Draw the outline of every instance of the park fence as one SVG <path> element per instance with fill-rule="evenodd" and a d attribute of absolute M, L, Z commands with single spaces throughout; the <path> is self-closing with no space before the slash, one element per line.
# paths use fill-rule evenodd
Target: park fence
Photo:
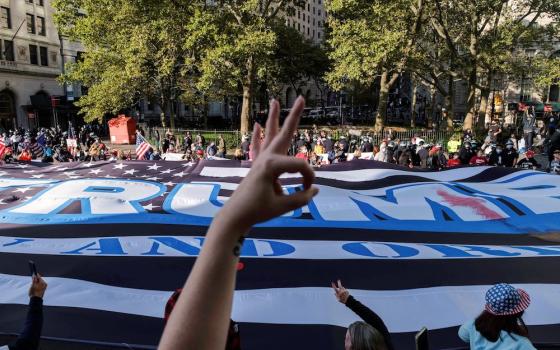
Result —
<path fill-rule="evenodd" d="M 446 131 L 419 129 L 413 129 L 401 131 L 395 131 L 390 128 L 385 128 L 381 133 L 376 133 L 370 129 L 349 128 L 327 129 L 328 133 L 337 141 L 342 135 L 350 139 L 359 139 L 363 137 L 372 137 L 372 143 L 378 145 L 390 135 L 393 140 L 407 141 L 414 137 L 419 137 L 430 143 L 441 143 L 445 146 L 447 142 L 454 134 L 454 132 Z M 227 150 L 232 150 L 240 148 L 243 134 L 238 130 L 214 130 L 186 129 L 178 128 L 173 130 L 159 127 L 147 129 L 146 135 L 148 139 L 152 144 L 159 145 L 158 141 L 165 137 L 166 132 L 172 132 L 176 137 L 180 147 L 183 142 L 183 137 L 187 132 L 191 133 L 193 140 L 199 134 L 203 136 L 207 143 L 213 142 L 217 142 L 219 136 L 222 136 L 226 144 Z M 306 130 L 300 130 L 301 134 Z"/>

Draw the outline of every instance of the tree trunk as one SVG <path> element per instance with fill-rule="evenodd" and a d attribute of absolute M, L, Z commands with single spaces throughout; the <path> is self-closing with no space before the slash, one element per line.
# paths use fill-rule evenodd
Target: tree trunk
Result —
<path fill-rule="evenodd" d="M 481 98 L 480 105 L 478 113 L 477 128 L 478 130 L 482 130 L 485 129 L 486 125 L 486 116 L 488 108 L 488 101 L 490 93 L 490 89 L 489 88 L 485 88 L 481 90 Z"/>
<path fill-rule="evenodd" d="M 240 130 L 243 135 L 249 133 L 251 113 L 254 77 L 255 73 L 253 58 L 249 57 L 246 63 L 247 75 L 243 83 L 243 93 L 242 108 L 240 120 Z"/>
<path fill-rule="evenodd" d="M 473 128 L 475 116 L 476 92 L 476 88 L 475 84 L 476 84 L 477 75 L 476 64 L 471 69 L 469 77 L 468 92 L 469 90 L 467 101 L 467 111 L 468 111 L 463 124 L 463 130 L 472 130 Z"/>
<path fill-rule="evenodd" d="M 446 127 L 447 131 L 453 131 L 454 108 L 454 83 L 453 76 L 449 75 L 447 94 L 445 97 L 445 105 L 447 110 L 446 123 Z"/>
<path fill-rule="evenodd" d="M 413 81 L 413 87 L 412 96 L 410 124 L 411 128 L 415 128 L 416 126 L 415 121 L 416 123 L 416 111 L 417 99 L 417 95 L 418 85 L 416 81 Z"/>
<path fill-rule="evenodd" d="M 388 80 L 388 71 L 385 69 L 383 69 L 381 76 L 379 96 L 377 110 L 376 114 L 375 131 L 378 132 L 382 132 L 387 113 L 387 107 L 389 91 Z"/>
<path fill-rule="evenodd" d="M 437 111 L 436 104 L 437 106 L 437 90 L 435 86 L 431 86 L 430 90 L 431 96 L 431 110 L 429 114 L 428 113 L 427 129 L 430 129 L 435 130 L 434 125 L 435 120 Z"/>
<path fill-rule="evenodd" d="M 170 126 L 171 130 L 175 130 L 175 105 L 176 105 L 175 101 L 170 100 L 169 102 L 170 116 Z"/>

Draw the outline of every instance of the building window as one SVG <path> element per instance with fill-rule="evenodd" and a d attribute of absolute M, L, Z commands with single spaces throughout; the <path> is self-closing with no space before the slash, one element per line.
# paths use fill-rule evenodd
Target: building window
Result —
<path fill-rule="evenodd" d="M 313 25 L 315 25 L 316 24 L 315 19 L 314 17 L 313 19 Z"/>
<path fill-rule="evenodd" d="M 312 33 L 312 38 L 315 38 L 315 30 L 313 30 Z"/>
<path fill-rule="evenodd" d="M 27 0 L 27 3 L 33 4 L 33 0 Z"/>
<path fill-rule="evenodd" d="M 40 6 L 44 6 L 44 0 L 38 0 L 38 5 Z"/>
<path fill-rule="evenodd" d="M 47 47 L 40 47 L 40 62 L 42 66 L 48 66 L 48 52 Z"/>
<path fill-rule="evenodd" d="M 310 5 L 308 2 L 307 7 L 307 11 L 310 11 Z"/>
<path fill-rule="evenodd" d="M 310 35 L 310 29 L 311 28 L 307 27 L 307 35 Z"/>
<path fill-rule="evenodd" d="M 305 22 L 306 18 L 305 13 L 301 14 L 303 15 L 303 19 Z"/>
<path fill-rule="evenodd" d="M 35 45 L 29 45 L 30 55 L 30 63 L 34 65 L 38 65 L 38 51 L 37 53 L 38 47 Z"/>
<path fill-rule="evenodd" d="M 13 41 L 8 40 L 4 40 L 2 45 L 4 46 L 0 45 L 1 52 L 0 59 L 3 59 L 7 61 L 15 61 L 14 52 Z"/>
<path fill-rule="evenodd" d="M 321 32 L 318 32 L 317 35 L 318 39 L 321 39 Z"/>
<path fill-rule="evenodd" d="M 313 8 L 313 14 L 317 13 L 316 12 L 316 10 L 314 6 Z"/>
<path fill-rule="evenodd" d="M 37 32 L 39 35 L 46 36 L 45 19 L 45 18 L 37 16 Z"/>
<path fill-rule="evenodd" d="M 0 7 L 0 28 L 6 28 L 10 29 L 11 27 L 11 20 L 10 9 L 6 7 Z"/>
<path fill-rule="evenodd" d="M 299 21 L 297 27 L 298 25 L 298 31 L 301 30 L 300 24 Z"/>
<path fill-rule="evenodd" d="M 27 29 L 28 33 L 34 34 L 36 33 L 35 24 L 35 16 L 30 14 L 27 14 Z"/>
<path fill-rule="evenodd" d="M 318 16 L 321 16 L 321 10 L 318 10 Z"/>
<path fill-rule="evenodd" d="M 300 19 L 300 11 L 298 9 L 298 19 Z"/>

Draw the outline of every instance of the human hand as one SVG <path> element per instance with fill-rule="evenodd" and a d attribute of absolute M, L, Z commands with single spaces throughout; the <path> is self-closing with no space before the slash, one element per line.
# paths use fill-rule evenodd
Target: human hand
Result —
<path fill-rule="evenodd" d="M 338 301 L 344 304 L 346 304 L 347 301 L 350 295 L 349 291 L 341 284 L 341 280 L 339 279 L 336 284 L 333 282 L 331 282 L 331 285 L 335 293 L 335 295 Z"/>
<path fill-rule="evenodd" d="M 308 163 L 304 160 L 286 156 L 293 135 L 297 128 L 305 103 L 304 99 L 300 96 L 295 102 L 280 131 L 279 125 L 280 107 L 276 99 L 271 102 L 270 111 L 266 126 L 266 134 L 264 141 L 259 138 L 261 127 L 257 122 L 254 127 L 252 142 L 253 163 L 250 172 L 227 202 L 220 215 L 231 220 L 230 225 L 246 232 L 252 226 L 257 223 L 269 220 L 306 205 L 318 192 L 317 188 L 312 186 L 314 179 L 314 172 Z M 303 189 L 290 195 L 285 195 L 278 178 L 284 173 L 300 173 L 302 177 Z"/>
<path fill-rule="evenodd" d="M 35 274 L 32 278 L 32 283 L 29 290 L 28 295 L 29 293 L 29 297 L 36 297 L 43 298 L 45 292 L 47 288 L 47 283 L 43 280 L 41 275 L 39 274 Z"/>

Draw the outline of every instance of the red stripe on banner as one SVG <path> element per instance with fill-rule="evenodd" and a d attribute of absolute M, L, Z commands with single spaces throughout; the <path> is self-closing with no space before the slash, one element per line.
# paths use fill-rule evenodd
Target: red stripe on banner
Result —
<path fill-rule="evenodd" d="M 137 148 L 136 153 L 138 158 L 142 158 L 148 150 L 149 150 L 150 146 L 147 142 L 144 142 Z"/>

